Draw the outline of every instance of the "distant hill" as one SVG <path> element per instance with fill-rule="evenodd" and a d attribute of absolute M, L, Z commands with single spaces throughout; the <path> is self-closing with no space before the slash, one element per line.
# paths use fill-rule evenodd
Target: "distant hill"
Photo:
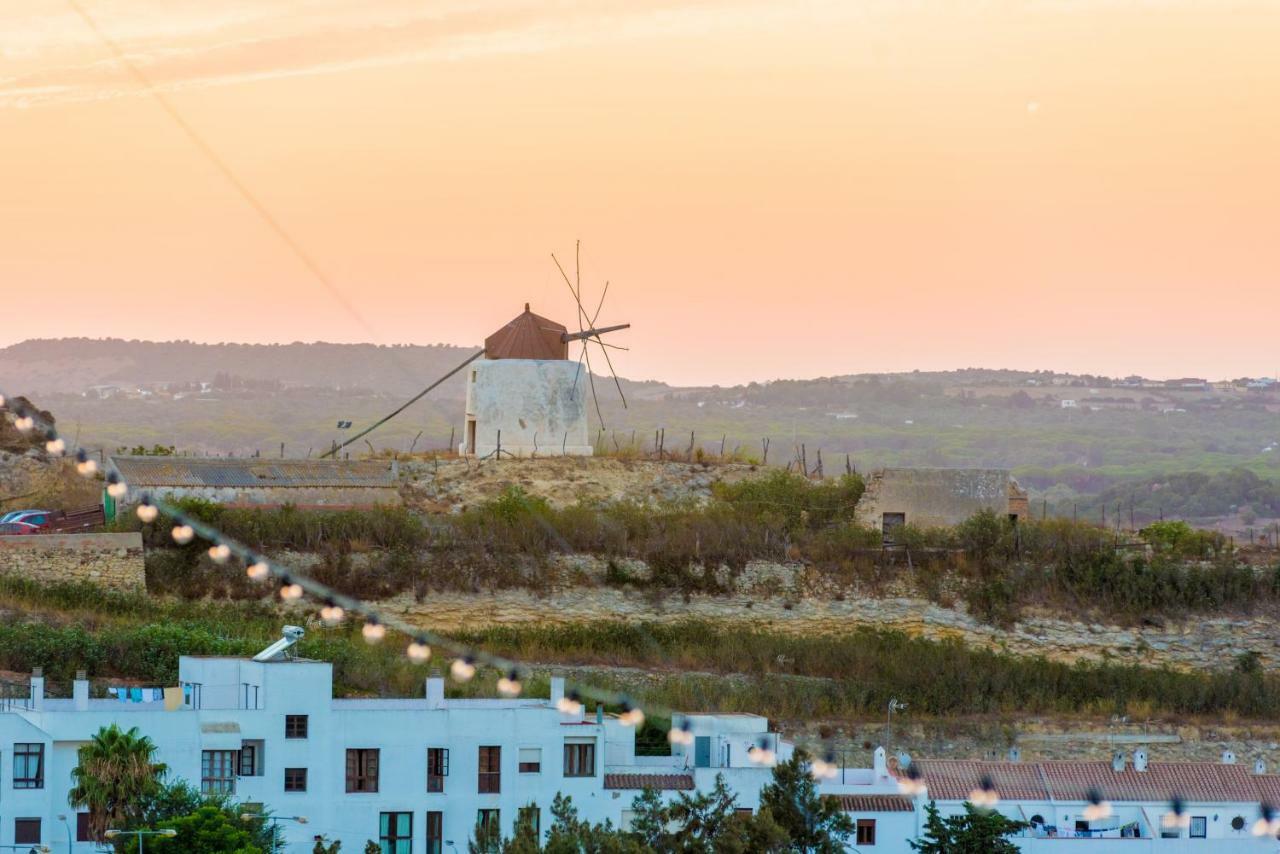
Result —
<path fill-rule="evenodd" d="M 76 338 L 51 340 L 28 340 L 0 350 L 0 385 L 30 394 L 78 393 L 96 386 L 207 382 L 220 374 L 251 380 L 275 381 L 290 386 L 361 389 L 390 394 L 412 394 L 463 361 L 472 350 L 450 345 L 381 346 L 366 344 L 301 343 L 260 345 L 250 344 L 200 344 L 186 341 L 158 342 Z M 461 397 L 463 390 L 461 374 L 454 385 L 441 389 L 441 396 Z"/>

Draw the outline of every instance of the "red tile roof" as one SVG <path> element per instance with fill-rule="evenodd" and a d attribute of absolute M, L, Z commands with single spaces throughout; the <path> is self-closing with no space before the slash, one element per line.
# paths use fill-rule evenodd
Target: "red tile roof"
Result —
<path fill-rule="evenodd" d="M 910 812 L 914 810 L 914 804 L 912 799 L 902 795 L 867 795 L 844 794 L 827 796 L 837 800 L 843 812 L 861 813 L 882 812 Z"/>
<path fill-rule="evenodd" d="M 604 789 L 638 790 L 648 788 L 659 790 L 692 790 L 696 787 L 692 776 L 684 774 L 606 774 L 604 780 Z"/>
<path fill-rule="evenodd" d="M 568 344 L 560 337 L 568 331 L 565 326 L 532 313 L 526 303 L 525 311 L 491 335 L 485 341 L 485 358 L 490 359 L 526 359 L 563 360 L 568 358 Z"/>
<path fill-rule="evenodd" d="M 1085 801 L 1090 788 L 1096 788 L 1110 801 L 1164 801 L 1175 795 L 1192 802 L 1280 802 L 1280 776 L 1272 774 L 1257 775 L 1243 765 L 1202 762 L 1173 763 L 1150 762 L 1146 771 L 1136 771 L 1130 763 L 1124 771 L 1116 772 L 1109 762 L 1046 761 L 1035 763 L 990 762 L 963 760 L 933 760 L 920 762 L 919 767 L 930 798 L 941 800 L 965 800 L 984 775 L 991 777 L 1001 798 L 1008 800 Z"/>

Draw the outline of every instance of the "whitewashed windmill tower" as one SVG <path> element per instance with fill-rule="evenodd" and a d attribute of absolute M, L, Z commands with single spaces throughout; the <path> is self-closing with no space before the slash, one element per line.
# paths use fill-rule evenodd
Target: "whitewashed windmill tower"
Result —
<path fill-rule="evenodd" d="M 580 277 L 576 286 L 560 268 L 578 306 L 579 331 L 571 333 L 565 325 L 533 313 L 527 302 L 523 312 L 485 339 L 484 355 L 470 363 L 466 377 L 466 410 L 461 454 L 483 458 L 497 454 L 521 457 L 567 455 L 589 456 L 593 453 L 584 386 L 589 386 L 597 415 L 603 423 L 595 391 L 588 347 L 593 342 L 600 346 L 612 374 L 613 368 L 606 348 L 618 346 L 603 342 L 603 334 L 629 328 L 629 324 L 594 327 L 608 289 L 607 282 L 594 316 L 582 307 Z M 576 362 L 569 359 L 569 344 L 582 341 L 582 350 Z M 620 396 L 622 388 L 613 374 Z M 584 374 L 582 367 L 584 358 L 588 367 Z"/>

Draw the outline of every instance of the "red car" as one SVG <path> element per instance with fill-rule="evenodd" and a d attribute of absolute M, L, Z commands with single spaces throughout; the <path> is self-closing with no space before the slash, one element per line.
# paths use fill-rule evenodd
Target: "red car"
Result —
<path fill-rule="evenodd" d="M 0 516 L 0 534 L 31 534 L 44 532 L 51 528 L 55 515 L 52 511 L 34 510 L 27 510 L 23 511 L 14 511 Z"/>
<path fill-rule="evenodd" d="M 6 522 L 0 524 L 0 535 L 11 535 L 34 534 L 42 533 L 44 529 L 39 526 L 24 522 Z"/>

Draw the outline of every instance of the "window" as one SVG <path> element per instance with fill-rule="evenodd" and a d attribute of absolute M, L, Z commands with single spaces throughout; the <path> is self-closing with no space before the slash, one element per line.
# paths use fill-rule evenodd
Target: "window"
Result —
<path fill-rule="evenodd" d="M 439 793 L 444 791 L 444 778 L 449 774 L 449 750 L 444 748 L 427 748 L 427 793 Z"/>
<path fill-rule="evenodd" d="M 591 777 L 595 775 L 595 743 L 593 741 L 576 743 L 568 742 L 564 744 L 564 777 Z"/>
<path fill-rule="evenodd" d="M 39 844 L 41 840 L 41 818 L 16 818 L 14 825 L 14 844 Z"/>
<path fill-rule="evenodd" d="M 296 714 L 294 715 L 286 715 L 285 720 L 285 739 L 304 739 L 308 738 L 308 716 L 304 714 Z"/>
<path fill-rule="evenodd" d="M 346 754 L 346 792 L 350 793 L 357 792 L 374 793 L 378 792 L 378 779 L 379 749 L 347 749 Z"/>
<path fill-rule="evenodd" d="M 1201 816 L 1192 816 L 1190 823 L 1190 830 L 1189 834 L 1190 838 L 1207 838 L 1207 817 Z"/>
<path fill-rule="evenodd" d="M 202 696 L 202 683 L 186 683 L 183 685 L 184 693 L 184 703 L 194 709 L 200 709 Z"/>
<path fill-rule="evenodd" d="M 876 819 L 858 819 L 856 822 L 856 839 L 855 844 L 868 846 L 876 844 Z"/>
<path fill-rule="evenodd" d="M 519 749 L 518 762 L 518 771 L 522 774 L 533 774 L 540 773 L 541 769 L 541 748 L 535 747 L 523 747 Z"/>
<path fill-rule="evenodd" d="M 500 811 L 496 809 L 482 809 L 478 811 L 475 837 L 478 849 L 483 851 L 498 852 L 502 836 L 500 825 Z"/>
<path fill-rule="evenodd" d="M 206 794 L 230 794 L 235 792 L 236 750 L 204 750 L 202 754 L 201 777 L 201 791 Z"/>
<path fill-rule="evenodd" d="M 412 812 L 382 812 L 380 816 L 380 845 L 382 854 L 411 854 L 412 842 Z"/>
<path fill-rule="evenodd" d="M 14 745 L 13 758 L 13 788 L 18 789 L 43 789 L 43 771 L 44 745 L 40 743 L 19 743 Z"/>
<path fill-rule="evenodd" d="M 263 772 L 263 752 L 264 745 L 261 740 L 244 741 L 239 752 L 238 775 L 244 777 L 261 776 Z"/>
<path fill-rule="evenodd" d="M 91 834 L 90 815 L 86 812 L 76 813 L 76 822 L 75 841 L 82 842 L 92 841 Z"/>
<path fill-rule="evenodd" d="M 426 854 L 443 854 L 443 813 L 438 811 L 431 811 L 426 813 Z"/>
<path fill-rule="evenodd" d="M 749 807 L 743 808 L 739 807 L 734 809 L 734 814 L 747 819 L 751 818 L 754 814 L 754 810 Z"/>
<path fill-rule="evenodd" d="M 501 775 L 500 771 L 501 755 L 501 748 L 497 746 L 480 746 L 479 751 L 478 793 L 499 793 L 501 789 Z"/>
<path fill-rule="evenodd" d="M 303 792 L 307 791 L 307 768 L 286 768 L 284 772 L 284 792 Z"/>
<path fill-rule="evenodd" d="M 516 829 L 527 825 L 532 831 L 534 839 L 540 841 L 540 809 L 535 803 L 518 810 Z"/>

